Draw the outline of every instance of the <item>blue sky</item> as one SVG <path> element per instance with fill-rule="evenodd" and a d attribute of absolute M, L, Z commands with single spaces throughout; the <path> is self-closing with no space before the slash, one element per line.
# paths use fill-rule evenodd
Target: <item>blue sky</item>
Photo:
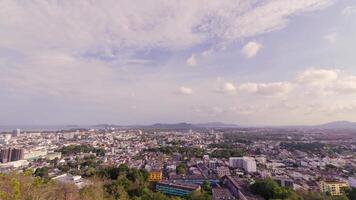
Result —
<path fill-rule="evenodd" d="M 218 121 L 248 125 L 278 125 L 315 124 L 338 120 L 356 121 L 356 59 L 354 55 L 356 40 L 356 2 L 351 0 L 234 0 L 212 1 L 195 0 L 189 1 L 132 1 L 124 0 L 90 1 L 86 0 L 70 1 L 35 1 L 1 0 L 0 8 L 0 125 L 23 124 L 89 124 L 104 123 L 127 124 L 146 124 L 160 122 L 201 122 Z"/>

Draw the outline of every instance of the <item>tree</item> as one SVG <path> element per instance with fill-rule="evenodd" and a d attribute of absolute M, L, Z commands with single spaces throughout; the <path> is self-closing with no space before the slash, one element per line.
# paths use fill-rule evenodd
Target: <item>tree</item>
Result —
<path fill-rule="evenodd" d="M 347 196 L 350 200 L 352 200 L 356 199 L 356 188 L 350 188 L 352 189 L 348 189 L 345 191 Z"/>
<path fill-rule="evenodd" d="M 329 200 L 332 199 L 328 196 L 319 192 L 312 191 L 298 190 L 297 193 L 302 199 L 307 200 Z"/>
<path fill-rule="evenodd" d="M 270 178 L 265 178 L 267 179 L 258 180 L 253 184 L 251 186 L 251 190 L 254 194 L 259 195 L 268 200 L 269 199 L 286 199 L 292 196 L 294 192 L 289 188 L 281 187 L 272 179 Z"/>
<path fill-rule="evenodd" d="M 178 164 L 178 166 L 176 168 L 177 174 L 182 175 L 186 173 L 186 169 L 184 164 L 182 163 Z"/>
<path fill-rule="evenodd" d="M 113 182 L 115 183 L 106 186 L 106 190 L 110 195 L 111 196 L 116 200 L 128 200 L 129 198 L 127 192 L 126 192 L 124 187 L 117 182 Z"/>
<path fill-rule="evenodd" d="M 205 180 L 202 185 L 203 186 L 201 186 L 203 191 L 211 195 L 212 193 L 211 189 L 212 189 L 210 184 L 209 181 L 207 181 Z"/>
<path fill-rule="evenodd" d="M 50 170 L 46 167 L 41 167 L 43 168 L 37 168 L 35 171 L 34 175 L 42 178 L 48 178 L 48 170 Z"/>
<path fill-rule="evenodd" d="M 12 196 L 12 200 L 19 200 L 21 195 L 20 188 L 20 183 L 16 178 L 12 178 L 10 184 L 11 184 Z"/>
<path fill-rule="evenodd" d="M 346 195 L 343 195 L 335 197 L 334 196 L 333 200 L 349 200 L 349 199 Z"/>
<path fill-rule="evenodd" d="M 203 191 L 195 190 L 197 191 L 194 191 L 187 196 L 187 199 L 190 200 L 210 200 L 211 198 L 211 196 L 205 192 Z"/>

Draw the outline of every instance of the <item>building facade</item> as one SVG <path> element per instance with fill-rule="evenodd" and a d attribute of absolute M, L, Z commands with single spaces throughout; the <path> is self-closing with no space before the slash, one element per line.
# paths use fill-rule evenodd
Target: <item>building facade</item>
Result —
<path fill-rule="evenodd" d="M 13 162 L 11 161 L 16 161 L 24 159 L 24 149 L 9 148 L 7 149 L 2 149 L 0 153 L 0 160 L 2 163 Z"/>
<path fill-rule="evenodd" d="M 161 181 L 156 183 L 156 191 L 167 195 L 180 196 L 180 197 L 187 196 L 192 192 L 200 189 L 200 185 L 186 184 L 181 183 L 164 181 Z"/>
<path fill-rule="evenodd" d="M 162 171 L 158 170 L 152 170 L 151 172 L 150 170 L 149 177 L 149 181 L 155 182 L 157 181 L 161 181 L 162 179 Z"/>
<path fill-rule="evenodd" d="M 324 193 L 329 193 L 333 196 L 335 196 L 342 195 L 344 190 L 344 189 L 348 187 L 348 184 L 346 182 L 332 181 L 321 181 L 319 187 L 320 185 L 320 191 Z"/>

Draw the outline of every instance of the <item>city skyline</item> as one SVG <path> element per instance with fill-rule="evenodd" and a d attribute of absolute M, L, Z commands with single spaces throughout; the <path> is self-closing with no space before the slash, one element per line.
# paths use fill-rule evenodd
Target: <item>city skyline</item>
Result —
<path fill-rule="evenodd" d="M 105 123 L 121 125 L 188 122 L 197 123 L 218 121 L 251 126 L 256 125 L 310 125 L 342 120 L 356 121 L 356 60 L 352 54 L 356 43 L 356 3 L 349 0 L 334 0 L 214 1 L 156 1 L 141 3 L 134 1 L 107 1 L 103 2 L 85 1 L 66 2 L 62 1 L 31 1 L 27 2 L 4 0 L 0 4 L 0 125 L 23 124 L 33 125 L 72 124 L 96 124 Z"/>

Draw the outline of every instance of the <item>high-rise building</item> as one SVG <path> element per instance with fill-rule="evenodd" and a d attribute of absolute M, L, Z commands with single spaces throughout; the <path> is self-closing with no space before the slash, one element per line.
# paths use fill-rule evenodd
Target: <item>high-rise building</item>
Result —
<path fill-rule="evenodd" d="M 251 173 L 249 172 L 254 172 L 258 171 L 256 169 L 256 162 L 254 158 L 250 157 L 243 157 L 243 168 L 245 171 Z"/>
<path fill-rule="evenodd" d="M 3 163 L 14 161 L 21 160 L 24 158 L 24 150 L 22 149 L 9 148 L 7 149 L 2 149 L 0 153 L 0 161 Z"/>
<path fill-rule="evenodd" d="M 256 172 L 256 162 L 254 158 L 250 157 L 230 157 L 229 160 L 229 166 L 233 168 L 236 168 L 243 169 L 247 172 Z"/>
<path fill-rule="evenodd" d="M 10 156 L 10 149 L 3 149 L 2 151 L 1 149 L 0 156 L 0 161 L 3 163 L 9 162 L 10 161 L 9 156 L 10 158 L 9 154 Z"/>
<path fill-rule="evenodd" d="M 13 137 L 17 137 L 20 136 L 21 132 L 21 130 L 19 129 L 15 129 L 17 130 L 13 130 L 12 135 Z"/>
<path fill-rule="evenodd" d="M 22 160 L 24 157 L 24 150 L 22 149 L 12 149 L 11 154 L 11 161 L 13 161 Z"/>

